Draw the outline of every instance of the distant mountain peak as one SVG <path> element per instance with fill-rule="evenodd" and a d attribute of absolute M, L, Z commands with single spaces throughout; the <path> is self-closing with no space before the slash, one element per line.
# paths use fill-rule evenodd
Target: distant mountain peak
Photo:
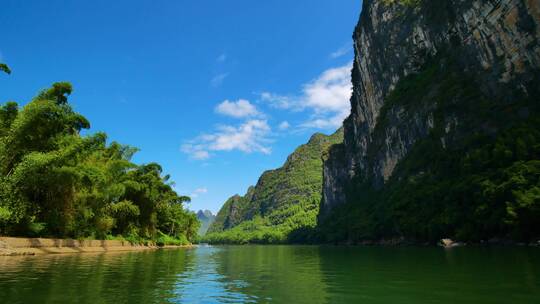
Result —
<path fill-rule="evenodd" d="M 197 216 L 199 219 L 208 218 L 212 218 L 216 216 L 209 210 L 200 210 L 197 212 Z"/>
<path fill-rule="evenodd" d="M 200 210 L 197 212 L 197 216 L 198 220 L 202 223 L 199 229 L 199 235 L 204 235 L 208 229 L 208 228 L 214 221 L 216 216 L 209 210 Z"/>

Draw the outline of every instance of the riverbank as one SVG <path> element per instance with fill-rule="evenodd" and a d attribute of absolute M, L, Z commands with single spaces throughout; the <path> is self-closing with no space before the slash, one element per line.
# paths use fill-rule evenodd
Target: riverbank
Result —
<path fill-rule="evenodd" d="M 508 239 L 504 239 L 494 238 L 477 242 L 472 242 L 456 241 L 448 238 L 444 238 L 436 242 L 422 241 L 407 239 L 403 237 L 396 237 L 398 238 L 393 238 L 374 240 L 367 240 L 359 241 L 328 243 L 324 242 L 300 243 L 246 243 L 224 242 L 205 242 L 206 244 L 213 245 L 310 245 L 356 247 L 406 247 L 410 246 L 415 247 L 433 247 L 438 246 L 446 248 L 469 246 L 519 246 L 540 247 L 540 238 L 538 238 L 534 241 L 525 242 Z"/>
<path fill-rule="evenodd" d="M 34 255 L 47 254 L 80 253 L 112 252 L 127 251 L 132 251 L 153 250 L 165 248 L 180 248 L 191 247 L 194 245 L 180 246 L 157 246 L 156 244 L 142 245 L 132 244 L 128 241 L 116 240 L 84 240 L 62 239 L 36 238 L 4 237 L 0 237 L 0 256 Z"/>

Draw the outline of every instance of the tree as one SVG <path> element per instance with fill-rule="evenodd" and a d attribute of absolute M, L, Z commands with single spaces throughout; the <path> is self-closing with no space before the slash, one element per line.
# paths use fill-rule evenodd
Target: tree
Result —
<path fill-rule="evenodd" d="M 42 91 L 23 107 L 12 101 L 0 106 L 0 233 L 15 235 L 69 237 L 92 237 L 103 238 L 120 235 L 134 241 L 162 238 L 160 242 L 184 243 L 194 238 L 199 224 L 195 214 L 184 209 L 183 202 L 190 201 L 189 197 L 179 195 L 173 190 L 169 175 L 162 176 L 162 167 L 155 163 L 140 165 L 134 164 L 130 159 L 138 149 L 114 142 L 107 144 L 106 134 L 102 133 L 81 136 L 79 131 L 90 128 L 90 123 L 85 117 L 73 110 L 68 101 L 73 86 L 67 82 L 53 83 L 51 88 Z"/>
<path fill-rule="evenodd" d="M 8 74 L 11 74 L 11 71 L 9 67 L 5 64 L 4 63 L 0 63 L 0 71 L 2 71 Z"/>

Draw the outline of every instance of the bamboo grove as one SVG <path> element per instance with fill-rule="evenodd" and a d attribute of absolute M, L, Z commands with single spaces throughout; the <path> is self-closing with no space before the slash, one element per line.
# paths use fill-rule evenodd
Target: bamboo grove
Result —
<path fill-rule="evenodd" d="M 44 236 L 105 239 L 122 238 L 135 242 L 152 240 L 166 244 L 187 244 L 195 237 L 199 224 L 195 214 L 185 209 L 183 204 L 191 198 L 176 194 L 168 175 L 164 175 L 161 166 L 155 163 L 137 165 L 130 160 L 138 149 L 107 140 L 106 134 L 100 132 L 82 136 L 81 131 L 90 128 L 90 122 L 70 106 L 68 98 L 72 91 L 71 83 L 59 82 L 44 90 L 23 106 L 15 102 L 6 102 L 0 106 L 0 235 L 29 236 Z M 0 64 L 1 77 L 12 72 L 6 64 Z"/>

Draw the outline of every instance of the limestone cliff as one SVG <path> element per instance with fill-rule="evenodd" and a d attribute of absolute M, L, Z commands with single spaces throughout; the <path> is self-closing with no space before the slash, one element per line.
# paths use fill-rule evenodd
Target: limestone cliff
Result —
<path fill-rule="evenodd" d="M 464 144 L 474 134 L 495 142 L 499 136 L 518 122 L 531 118 L 539 102 L 538 97 L 540 58 L 540 2 L 536 0 L 453 0 L 430 1 L 426 0 L 365 0 L 361 16 L 353 36 L 355 56 L 352 74 L 353 94 L 351 100 L 352 111 L 344 123 L 344 143 L 332 148 L 324 163 L 324 182 L 321 221 L 342 203 L 361 204 L 373 199 L 366 193 L 381 191 L 388 193 L 387 188 L 436 169 L 430 165 L 406 165 L 403 161 L 419 154 L 427 139 L 437 139 L 430 142 L 443 158 L 453 153 L 470 154 L 472 145 Z M 401 225 L 388 214 L 392 234 L 402 234 Z M 520 161 L 535 159 L 534 152 L 529 155 Z M 430 180 L 442 177 L 438 171 Z M 424 155 L 428 156 L 430 149 L 424 149 Z"/>

